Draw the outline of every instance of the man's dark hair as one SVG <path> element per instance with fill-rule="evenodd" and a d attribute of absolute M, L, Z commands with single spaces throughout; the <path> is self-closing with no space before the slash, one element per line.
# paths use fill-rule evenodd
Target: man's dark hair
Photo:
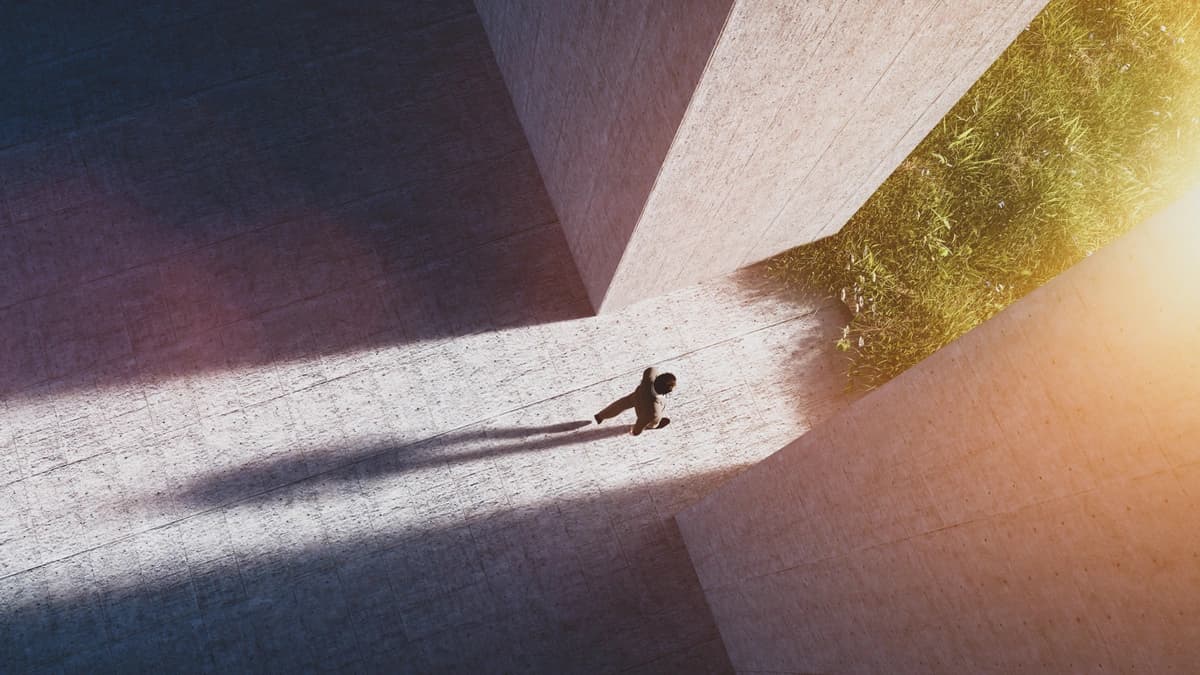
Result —
<path fill-rule="evenodd" d="M 676 387 L 676 376 L 671 373 L 664 373 L 657 376 L 653 383 L 653 387 L 656 394 L 663 395 L 669 393 Z"/>

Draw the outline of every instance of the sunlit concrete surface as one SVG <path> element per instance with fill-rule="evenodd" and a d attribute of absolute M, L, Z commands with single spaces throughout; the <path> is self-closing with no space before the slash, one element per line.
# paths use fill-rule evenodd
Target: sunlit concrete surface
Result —
<path fill-rule="evenodd" d="M 808 433 L 682 513 L 678 521 L 737 672 L 948 673 L 1186 673 L 1200 661 L 1200 540 L 1195 532 L 1200 490 L 1200 295 L 1195 270 L 1200 255 L 1200 188 Z"/>
<path fill-rule="evenodd" d="M 0 26 L 0 180 L 0 672 L 376 671 L 391 672 L 727 672 L 729 664 L 672 517 L 681 508 L 845 404 L 839 363 L 828 349 L 843 318 L 833 305 L 785 295 L 752 273 L 714 281 L 602 318 L 589 318 L 589 304 L 472 6 L 466 2 L 382 3 L 361 12 L 330 3 L 211 1 L 178 10 L 160 1 L 74 11 L 51 2 L 14 4 Z M 583 426 L 600 407 L 630 390 L 650 363 L 675 371 L 681 386 L 668 405 L 671 427 L 630 438 L 621 420 Z"/>

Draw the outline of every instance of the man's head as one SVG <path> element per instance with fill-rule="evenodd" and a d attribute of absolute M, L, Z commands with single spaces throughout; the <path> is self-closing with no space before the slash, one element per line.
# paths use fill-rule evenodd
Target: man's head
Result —
<path fill-rule="evenodd" d="M 653 387 L 656 394 L 663 395 L 672 392 L 676 385 L 676 376 L 671 373 L 664 373 L 657 376 L 653 383 Z"/>

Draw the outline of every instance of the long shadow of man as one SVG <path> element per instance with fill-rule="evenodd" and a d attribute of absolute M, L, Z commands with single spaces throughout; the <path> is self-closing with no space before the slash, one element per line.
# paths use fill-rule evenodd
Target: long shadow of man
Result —
<path fill-rule="evenodd" d="M 513 427 L 452 431 L 429 439 L 387 447 L 332 447 L 306 453 L 303 449 L 263 461 L 208 473 L 194 479 L 177 495 L 188 501 L 214 506 L 262 492 L 284 484 L 306 480 L 331 481 L 352 480 L 356 472 L 345 470 L 357 465 L 359 475 L 402 474 L 433 465 L 471 462 L 489 457 L 532 452 L 596 441 L 625 434 L 622 428 L 579 430 L 590 425 L 590 421 L 581 420 L 534 427 Z M 456 448 L 487 440 L 499 440 L 498 444 L 456 453 Z"/>

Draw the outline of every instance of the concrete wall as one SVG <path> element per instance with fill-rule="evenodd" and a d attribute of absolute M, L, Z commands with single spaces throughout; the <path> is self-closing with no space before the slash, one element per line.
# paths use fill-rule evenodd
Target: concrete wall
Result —
<path fill-rule="evenodd" d="M 604 297 L 733 1 L 727 0 L 476 0 L 476 5 L 517 112 L 594 307 L 601 308 Z"/>
<path fill-rule="evenodd" d="M 1045 4 L 1046 0 L 892 0 L 886 3 L 857 0 L 784 1 L 774 0 L 640 2 L 609 0 L 587 3 L 476 0 L 489 37 L 594 305 L 604 311 L 721 274 L 837 231 Z"/>
<path fill-rule="evenodd" d="M 741 672 L 1192 672 L 1200 659 L 1200 436 L 1200 286 L 1193 271 L 1200 256 L 1200 196 L 1198 191 L 746 472 L 679 517 L 682 531 L 734 665 Z"/>
<path fill-rule="evenodd" d="M 649 289 L 678 287 L 721 274 L 837 232 L 1045 4 L 1047 0 L 955 0 L 834 1 L 800 2 L 742 0 L 735 5 L 605 300 L 605 307 L 617 307 L 636 300 Z"/>

